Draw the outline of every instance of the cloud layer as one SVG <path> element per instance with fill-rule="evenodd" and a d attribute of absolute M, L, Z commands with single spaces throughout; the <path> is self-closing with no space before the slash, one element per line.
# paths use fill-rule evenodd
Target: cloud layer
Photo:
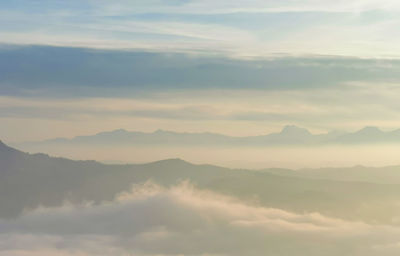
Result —
<path fill-rule="evenodd" d="M 329 57 L 280 57 L 258 60 L 240 60 L 223 57 L 202 57 L 183 54 L 175 54 L 143 52 L 92 50 L 81 48 L 34 46 L 30 47 L 0 47 L 0 95 L 57 96 L 69 97 L 84 96 L 132 96 L 145 92 L 221 89 L 230 89 L 279 91 L 330 88 L 351 83 L 398 83 L 400 79 L 399 73 L 400 61 L 396 60 L 385 60 Z"/>
<path fill-rule="evenodd" d="M 112 202 L 100 205 L 66 206 L 54 209 L 41 209 L 31 212 L 16 220 L 0 221 L 0 255 L 111 255 L 185 255 L 275 255 L 279 253 L 283 255 L 350 255 L 395 255 L 399 253 L 398 238 L 400 234 L 400 229 L 396 227 L 374 226 L 358 222 L 350 222 L 326 217 L 316 213 L 300 215 L 280 210 L 260 207 L 246 204 L 237 200 L 206 191 L 196 190 L 188 182 L 172 188 L 163 188 L 151 183 L 147 183 L 141 186 L 137 186 L 129 193 L 122 194 Z"/>
<path fill-rule="evenodd" d="M 54 2 L 43 0 L 33 2 L 25 0 L 21 0 L 10 3 L 1 3 L 0 28 L 0 42 L 15 44 L 36 44 L 98 48 L 107 48 L 142 49 L 175 52 L 215 53 L 234 56 L 267 56 L 275 53 L 296 54 L 325 54 L 359 56 L 398 56 L 398 31 L 400 6 L 397 1 L 388 0 L 382 1 L 373 0 L 331 1 L 258 1 L 200 1 L 196 0 L 184 1 L 94 1 L 88 0 L 82 1 Z"/>
<path fill-rule="evenodd" d="M 48 139 L 54 137 L 69 137 L 122 128 L 130 130 L 151 131 L 158 129 L 227 133 L 231 135 L 257 135 L 279 130 L 284 125 L 295 124 L 321 133 L 335 129 L 354 130 L 371 125 L 391 129 L 399 128 L 399 90 L 397 85 L 400 81 L 398 60 L 385 60 L 327 57 L 280 57 L 258 60 L 240 60 L 218 56 L 210 57 L 181 54 L 95 50 L 79 48 L 47 47 L 41 46 L 29 47 L 5 46 L 0 48 L 0 119 L 4 125 L 0 129 L 1 138 L 8 141 Z M 28 123 L 32 130 L 28 135 L 23 129 Z"/>

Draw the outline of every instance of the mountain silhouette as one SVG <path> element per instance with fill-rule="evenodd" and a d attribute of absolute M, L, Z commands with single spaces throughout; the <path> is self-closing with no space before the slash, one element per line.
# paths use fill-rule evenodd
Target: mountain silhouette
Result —
<path fill-rule="evenodd" d="M 373 143 L 400 143 L 400 130 L 396 130 L 388 132 L 384 132 L 377 127 L 372 126 L 368 126 L 356 132 L 343 135 L 337 138 L 337 142 L 349 144 Z"/>
<path fill-rule="evenodd" d="M 210 165 L 195 165 L 180 159 L 169 159 L 145 164 L 123 165 L 107 165 L 92 161 L 75 161 L 63 158 L 57 158 L 42 154 L 28 154 L 12 148 L 0 142 L 0 218 L 14 218 L 26 211 L 40 206 L 49 207 L 58 207 L 67 201 L 73 204 L 80 204 L 86 202 L 99 203 L 112 200 L 120 193 L 131 189 L 132 185 L 151 181 L 164 186 L 172 186 L 186 180 L 201 188 L 227 195 L 251 202 L 255 200 L 263 206 L 284 209 L 300 213 L 317 211 L 326 215 L 349 219 L 356 218 L 367 222 L 371 221 L 389 223 L 393 220 L 394 213 L 389 209 L 400 193 L 400 179 L 395 177 L 389 182 L 382 184 L 358 180 L 356 175 L 348 180 L 340 180 L 333 176 L 319 177 L 304 174 L 300 172 L 282 169 L 271 169 L 259 171 L 231 169 Z M 364 209 L 366 201 L 370 203 L 371 207 L 376 207 L 375 202 L 379 202 L 379 219 L 370 216 L 368 211 Z M 379 170 L 373 168 L 368 170 L 379 178 Z M 400 167 L 394 167 L 387 175 L 399 172 Z"/>
<path fill-rule="evenodd" d="M 329 133 L 313 134 L 306 129 L 292 125 L 286 125 L 279 133 L 272 133 L 265 135 L 241 137 L 236 137 L 213 133 L 206 132 L 202 133 L 185 133 L 162 130 L 158 130 L 149 133 L 143 132 L 129 131 L 122 129 L 97 133 L 96 135 L 78 136 L 70 139 L 64 138 L 59 138 L 41 141 L 26 142 L 13 144 L 13 146 L 32 151 L 45 151 L 44 147 L 49 146 L 78 145 L 114 145 L 129 146 L 154 145 L 199 146 L 265 146 L 288 145 L 325 145 L 340 144 L 344 145 L 349 144 L 386 143 L 400 143 L 400 129 L 392 131 L 385 132 L 376 127 L 366 127 L 356 132 L 348 133 L 334 131 Z"/>

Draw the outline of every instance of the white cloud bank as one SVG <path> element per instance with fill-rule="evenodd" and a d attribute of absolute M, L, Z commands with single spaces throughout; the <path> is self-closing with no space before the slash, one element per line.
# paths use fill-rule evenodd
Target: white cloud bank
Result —
<path fill-rule="evenodd" d="M 100 205 L 66 206 L 56 209 L 40 209 L 27 214 L 16 220 L 0 222 L 0 256 L 30 255 L 189 255 L 362 255 L 397 255 L 400 251 L 399 241 L 400 227 L 376 226 L 325 217 L 318 213 L 308 214 L 295 214 L 277 209 L 273 209 L 254 206 L 206 191 L 197 190 L 187 183 L 183 183 L 179 186 L 166 189 L 153 184 L 147 184 L 134 188 L 132 192 L 120 195 L 114 202 Z"/>

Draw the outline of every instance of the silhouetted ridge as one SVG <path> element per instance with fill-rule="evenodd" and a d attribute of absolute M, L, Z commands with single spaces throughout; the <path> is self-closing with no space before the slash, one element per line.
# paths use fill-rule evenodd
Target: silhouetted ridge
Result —
<path fill-rule="evenodd" d="M 300 135 L 302 136 L 307 135 L 311 135 L 311 134 L 307 129 L 298 127 L 294 125 L 288 125 L 284 127 L 280 133 L 282 135 L 286 135 L 293 136 Z"/>
<path fill-rule="evenodd" d="M 12 152 L 19 153 L 23 153 L 7 145 L 2 141 L 0 139 L 0 152 L 2 153 L 7 152 L 11 153 Z"/>
<path fill-rule="evenodd" d="M 0 149 L 4 149 L 9 147 L 5 144 L 4 144 L 2 140 L 0 140 L 0 141 Z"/>
<path fill-rule="evenodd" d="M 355 133 L 362 134 L 369 134 L 367 135 L 375 134 L 379 134 L 383 132 L 377 127 L 373 126 L 367 126 L 357 132 Z"/>
<path fill-rule="evenodd" d="M 122 129 L 97 133 L 96 135 L 79 136 L 69 139 L 63 138 L 51 139 L 43 141 L 29 142 L 14 144 L 12 145 L 30 152 L 41 152 L 45 151 L 50 152 L 48 147 L 77 146 L 96 146 L 100 145 L 111 146 L 142 146 L 146 145 L 163 146 L 227 146 L 231 147 L 254 146 L 295 145 L 318 145 L 343 144 L 390 143 L 400 143 L 400 129 L 392 131 L 382 131 L 378 127 L 368 126 L 355 132 L 332 132 L 317 134 L 312 133 L 308 130 L 294 125 L 287 125 L 279 132 L 263 135 L 239 137 L 207 132 L 198 133 L 190 132 L 179 132 L 163 130 L 157 130 L 153 132 L 147 132 L 129 131 Z"/>
<path fill-rule="evenodd" d="M 379 208 L 389 216 L 380 220 L 383 224 L 391 221 L 396 213 L 392 210 L 393 204 L 391 200 L 397 200 L 400 193 L 400 167 L 394 167 L 378 169 L 370 168 L 359 168 L 339 169 L 328 172 L 316 170 L 303 172 L 277 169 L 270 171 L 235 170 L 216 166 L 191 164 L 179 158 L 163 160 L 151 163 L 130 165 L 106 165 L 91 161 L 76 161 L 60 158 L 56 158 L 41 154 L 27 154 L 11 148 L 1 142 L 0 149 L 0 218 L 14 218 L 24 211 L 36 208 L 40 206 L 49 207 L 59 207 L 67 201 L 77 205 L 86 202 L 98 203 L 114 200 L 116 196 L 122 192 L 132 190 L 132 185 L 143 184 L 149 180 L 166 187 L 173 186 L 183 181 L 189 181 L 200 188 L 251 201 L 257 198 L 257 202 L 265 206 L 298 212 L 318 212 L 331 216 L 353 218 L 355 213 L 357 218 L 367 221 L 371 219 L 369 215 L 364 215 L 362 210 L 366 202 L 380 202 Z"/>
<path fill-rule="evenodd" d="M 112 134 L 116 135 L 127 134 L 130 132 L 124 129 L 117 129 L 115 130 L 109 131 L 97 133 L 96 135 L 114 135 Z"/>
<path fill-rule="evenodd" d="M 166 159 L 153 162 L 149 163 L 149 164 L 153 165 L 164 166 L 180 168 L 184 167 L 193 166 L 195 165 L 191 163 L 186 161 L 179 158 L 173 158 L 171 159 Z"/>

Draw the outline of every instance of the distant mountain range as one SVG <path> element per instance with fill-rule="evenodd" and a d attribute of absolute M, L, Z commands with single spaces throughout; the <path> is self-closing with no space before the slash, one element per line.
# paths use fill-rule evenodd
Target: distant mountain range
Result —
<path fill-rule="evenodd" d="M 123 165 L 106 165 L 93 161 L 75 161 L 63 158 L 56 158 L 43 154 L 28 154 L 10 147 L 0 142 L 0 218 L 14 218 L 28 210 L 42 206 L 55 207 L 62 205 L 67 201 L 76 204 L 87 202 L 99 203 L 113 200 L 119 193 L 129 190 L 133 184 L 140 184 L 150 180 L 163 186 L 173 186 L 182 181 L 189 181 L 198 187 L 269 207 L 283 209 L 301 213 L 308 212 L 317 212 L 330 216 L 375 223 L 389 223 L 396 222 L 397 211 L 392 207 L 397 204 L 400 193 L 400 166 L 381 168 L 356 167 L 341 169 L 327 169 L 294 171 L 285 169 L 270 169 L 259 171 L 226 168 L 209 165 L 195 165 L 179 159 L 170 159 L 145 164 Z"/>
<path fill-rule="evenodd" d="M 98 133 L 98 134 L 86 136 L 78 136 L 71 139 L 63 138 L 59 138 L 42 141 L 26 142 L 11 145 L 22 148 L 51 145 L 130 145 L 175 145 L 198 146 L 265 146 L 288 145 L 315 145 L 338 144 L 357 144 L 380 143 L 400 143 L 400 129 L 387 132 L 383 131 L 376 127 L 366 127 L 358 131 L 352 133 L 340 132 L 332 132 L 321 134 L 312 134 L 306 129 L 291 125 L 287 125 L 280 132 L 257 136 L 239 137 L 235 137 L 213 133 L 182 133 L 170 131 L 160 130 L 150 133 L 131 131 L 127 131 L 123 129 Z"/>

